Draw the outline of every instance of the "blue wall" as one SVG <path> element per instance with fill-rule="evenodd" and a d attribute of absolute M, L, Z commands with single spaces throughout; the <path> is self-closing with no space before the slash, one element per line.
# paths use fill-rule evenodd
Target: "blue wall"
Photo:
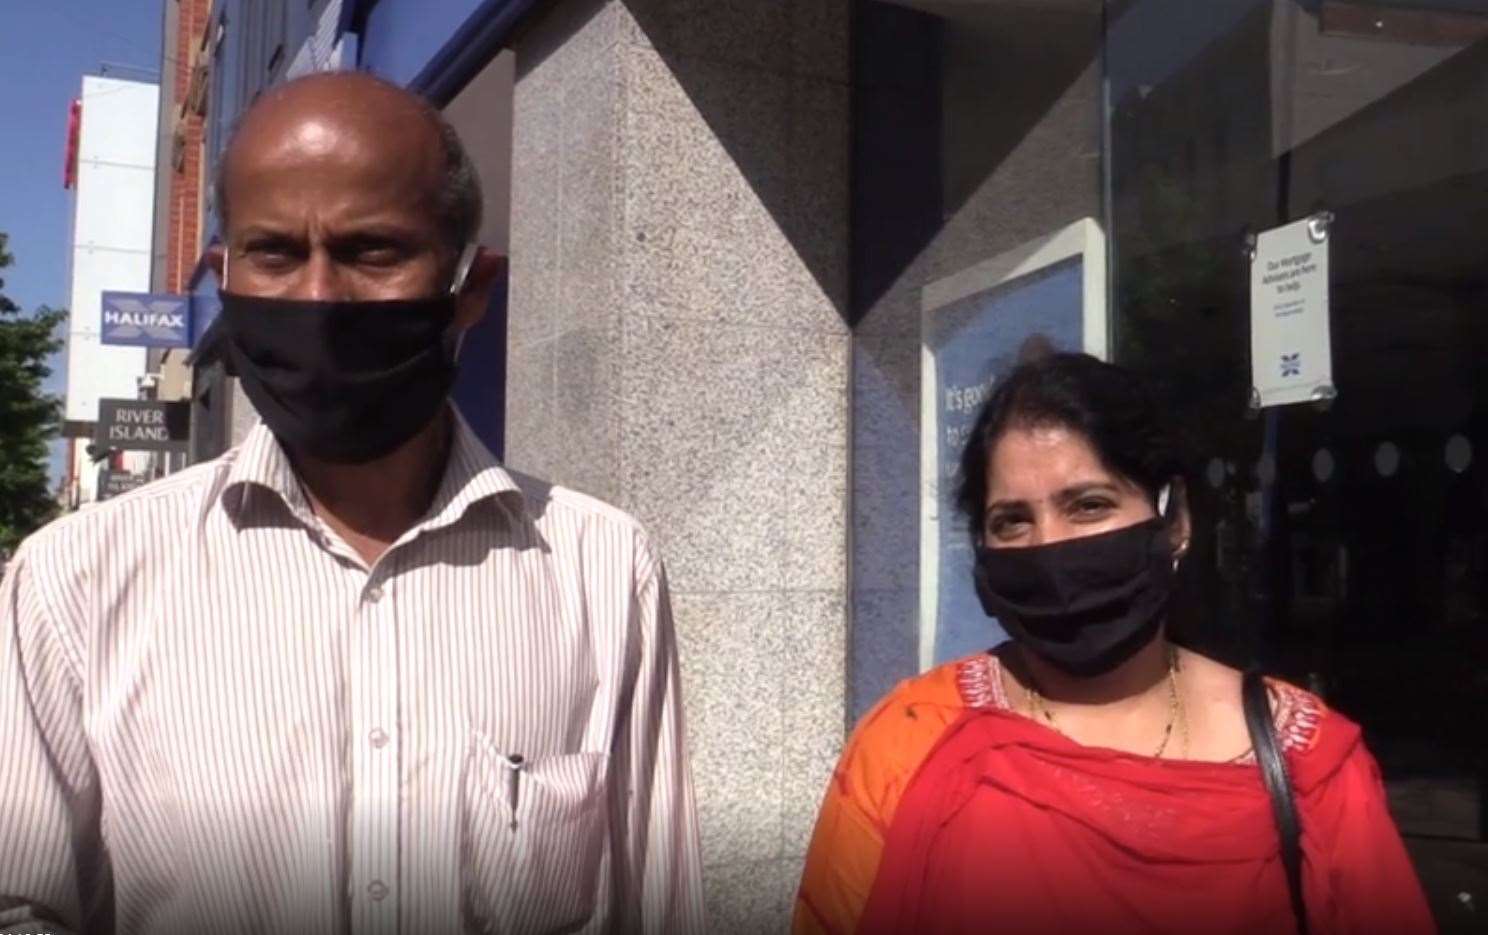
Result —
<path fill-rule="evenodd" d="M 452 396 L 473 431 L 498 459 L 504 458 L 504 422 L 505 408 L 507 311 L 507 284 L 504 277 L 494 290 L 485 318 L 466 334 L 461 351 L 460 365 Z"/>
<path fill-rule="evenodd" d="M 404 86 L 410 85 L 413 81 L 481 7 L 489 5 L 487 0 L 377 0 L 366 12 L 361 36 L 360 67 Z M 363 0 L 361 8 L 369 5 Z"/>
<path fill-rule="evenodd" d="M 423 94 L 438 106 L 443 106 L 496 55 L 512 27 L 538 0 L 356 0 L 347 20 L 360 31 L 359 67 Z"/>

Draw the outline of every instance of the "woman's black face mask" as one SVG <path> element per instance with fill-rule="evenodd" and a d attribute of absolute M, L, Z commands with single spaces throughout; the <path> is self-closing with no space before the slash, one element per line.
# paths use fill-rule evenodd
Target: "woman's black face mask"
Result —
<path fill-rule="evenodd" d="M 974 575 L 976 590 L 986 612 L 1000 621 L 1014 639 L 1053 666 L 1075 677 L 1091 677 L 1110 672 L 1126 661 L 1155 637 L 1166 617 L 1173 588 L 1174 558 L 1167 524 L 1159 517 L 1124 528 L 1035 547 L 993 549 L 977 546 Z"/>
<path fill-rule="evenodd" d="M 245 392 L 270 430 L 290 450 L 332 463 L 365 463 L 394 451 L 430 423 L 446 400 L 455 379 L 458 338 L 452 328 L 456 312 L 456 297 L 473 258 L 473 249 L 464 251 L 449 293 L 429 298 L 388 301 L 319 301 L 259 298 L 223 291 L 220 342 L 228 373 L 240 377 Z"/>

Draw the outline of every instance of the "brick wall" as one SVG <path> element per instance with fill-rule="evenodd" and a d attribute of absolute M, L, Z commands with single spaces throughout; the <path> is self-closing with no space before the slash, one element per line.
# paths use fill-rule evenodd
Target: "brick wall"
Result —
<path fill-rule="evenodd" d="M 198 61 L 206 60 L 206 52 L 202 48 L 210 12 L 210 0 L 178 0 L 180 12 L 176 46 L 166 64 L 174 80 L 175 99 L 181 102 L 174 116 L 181 155 L 179 167 L 171 167 L 171 188 L 168 219 L 169 229 L 166 251 L 167 273 L 166 290 L 178 293 L 185 291 L 201 249 L 204 186 L 203 171 L 204 147 L 204 119 L 190 107 L 190 93 L 193 67 Z"/>

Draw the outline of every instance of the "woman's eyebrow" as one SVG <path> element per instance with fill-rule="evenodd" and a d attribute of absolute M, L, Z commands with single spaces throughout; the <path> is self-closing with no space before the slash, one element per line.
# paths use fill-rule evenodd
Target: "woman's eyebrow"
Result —
<path fill-rule="evenodd" d="M 1118 496 L 1122 490 L 1117 484 L 1106 481 L 1092 481 L 1073 484 L 1054 493 L 1049 499 L 1053 502 L 1061 505 L 1085 495 L 1096 492 L 1103 492 Z M 986 513 L 1015 508 L 1026 508 L 1030 502 L 1025 498 L 1005 498 L 990 502 L 986 508 Z"/>
<path fill-rule="evenodd" d="M 1071 485 L 1057 492 L 1051 499 L 1062 504 L 1079 498 L 1090 493 L 1103 492 L 1119 495 L 1122 490 L 1114 483 L 1102 481 L 1091 481 Z"/>

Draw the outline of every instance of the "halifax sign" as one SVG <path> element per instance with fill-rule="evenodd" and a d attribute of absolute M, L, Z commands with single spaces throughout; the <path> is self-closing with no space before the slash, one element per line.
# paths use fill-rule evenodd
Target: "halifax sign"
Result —
<path fill-rule="evenodd" d="M 186 348 L 191 344 L 191 298 L 183 295 L 103 291 L 102 296 L 102 314 L 101 343 L 106 345 L 163 348 Z"/>

